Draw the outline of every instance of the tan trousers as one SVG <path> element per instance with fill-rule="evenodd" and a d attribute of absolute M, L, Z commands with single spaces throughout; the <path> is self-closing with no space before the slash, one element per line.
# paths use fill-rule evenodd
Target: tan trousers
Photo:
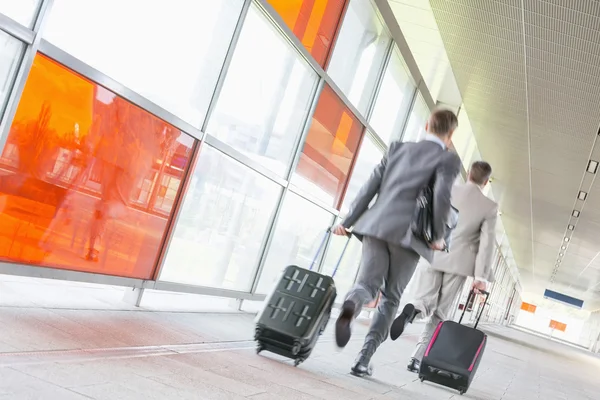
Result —
<path fill-rule="evenodd" d="M 428 344 L 439 322 L 446 320 L 450 317 L 455 299 L 460 293 L 467 278 L 463 276 L 436 271 L 426 264 L 420 264 L 413 277 L 414 292 L 412 297 L 416 300 L 410 302 L 422 313 L 418 317 L 427 319 L 427 322 L 421 334 L 417 345 L 411 357 L 421 360 L 424 354 Z"/>

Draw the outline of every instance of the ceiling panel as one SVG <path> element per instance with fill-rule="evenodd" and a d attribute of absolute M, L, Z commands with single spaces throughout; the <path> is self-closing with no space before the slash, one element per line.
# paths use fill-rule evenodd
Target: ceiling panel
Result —
<path fill-rule="evenodd" d="M 596 145 L 600 116 L 600 74 L 597 67 L 600 63 L 600 2 L 579 0 L 546 1 L 538 0 L 431 0 L 430 3 L 483 158 L 490 161 L 494 169 L 494 185 L 501 188 L 502 219 L 517 263 L 522 272 L 524 288 L 537 291 L 550 286 L 587 296 L 595 303 L 600 302 L 600 260 L 590 263 L 600 250 L 600 188 L 593 175 L 585 172 L 589 159 L 600 159 L 600 149 Z M 572 237 L 555 278 L 551 276 L 568 232 Z M 589 193 L 585 202 L 576 200 L 580 189 Z M 579 219 L 571 218 L 573 208 L 583 210 Z M 577 225 L 573 233 L 566 230 L 569 223 Z M 535 281 L 530 271 L 536 271 Z"/>

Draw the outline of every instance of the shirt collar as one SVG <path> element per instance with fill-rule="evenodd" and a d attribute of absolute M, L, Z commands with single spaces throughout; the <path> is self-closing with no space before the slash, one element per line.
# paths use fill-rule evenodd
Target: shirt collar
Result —
<path fill-rule="evenodd" d="M 475 187 L 483 193 L 483 188 L 479 185 L 467 179 L 467 184 L 471 185 Z"/>
<path fill-rule="evenodd" d="M 443 148 L 441 149 L 446 150 L 446 146 L 444 142 L 438 137 L 435 135 L 428 133 L 427 133 L 424 138 L 425 141 L 428 141 L 433 142 L 438 144 Z"/>

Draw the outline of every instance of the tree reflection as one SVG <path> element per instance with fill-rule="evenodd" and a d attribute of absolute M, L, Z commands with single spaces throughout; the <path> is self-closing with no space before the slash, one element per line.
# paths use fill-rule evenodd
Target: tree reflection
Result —
<path fill-rule="evenodd" d="M 37 55 L 0 160 L 0 259 L 64 268 L 146 278 L 151 276 L 172 207 L 191 153 L 193 140 L 170 125 L 104 88 L 86 80 L 51 60 Z"/>

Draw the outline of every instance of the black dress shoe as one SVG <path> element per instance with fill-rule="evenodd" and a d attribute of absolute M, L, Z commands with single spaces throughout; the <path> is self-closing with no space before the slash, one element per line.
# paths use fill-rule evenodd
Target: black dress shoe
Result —
<path fill-rule="evenodd" d="M 372 376 L 373 372 L 373 367 L 369 364 L 365 365 L 359 361 L 357 361 L 353 367 L 351 369 L 351 374 L 358 377 Z"/>
<path fill-rule="evenodd" d="M 400 315 L 393 321 L 390 331 L 390 339 L 395 340 L 401 336 L 404 331 L 407 324 L 413 322 L 415 318 L 421 311 L 415 309 L 414 305 L 409 303 L 404 308 Z"/>
<path fill-rule="evenodd" d="M 411 358 L 411 359 L 408 365 L 407 364 L 407 369 L 409 372 L 418 373 L 419 373 L 420 367 L 420 361 L 414 358 Z"/>
<path fill-rule="evenodd" d="M 351 334 L 351 324 L 354 317 L 355 309 L 355 304 L 348 300 L 343 303 L 341 311 L 339 316 L 336 322 L 335 331 L 335 337 L 337 346 L 342 348 L 346 346 L 350 340 Z"/>

